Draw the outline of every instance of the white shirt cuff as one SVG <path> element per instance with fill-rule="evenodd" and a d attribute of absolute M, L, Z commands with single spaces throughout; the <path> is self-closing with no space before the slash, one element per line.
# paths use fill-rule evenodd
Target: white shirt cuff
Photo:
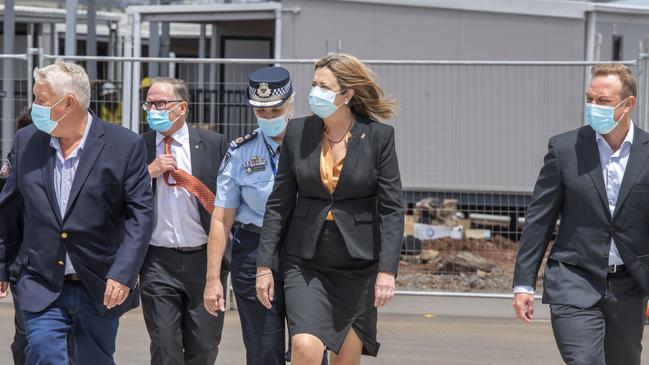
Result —
<path fill-rule="evenodd" d="M 519 293 L 525 293 L 534 295 L 534 288 L 530 286 L 515 286 L 514 289 L 514 294 Z"/>

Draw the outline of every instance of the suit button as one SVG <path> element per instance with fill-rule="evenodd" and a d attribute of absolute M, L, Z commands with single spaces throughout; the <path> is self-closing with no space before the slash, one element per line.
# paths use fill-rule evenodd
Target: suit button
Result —
<path fill-rule="evenodd" d="M 58 263 L 60 266 L 64 266 L 65 263 L 63 262 L 65 261 L 59 260 Z"/>
<path fill-rule="evenodd" d="M 64 232 L 62 233 L 61 234 L 61 238 L 66 239 L 68 236 L 69 235 L 65 232 Z"/>

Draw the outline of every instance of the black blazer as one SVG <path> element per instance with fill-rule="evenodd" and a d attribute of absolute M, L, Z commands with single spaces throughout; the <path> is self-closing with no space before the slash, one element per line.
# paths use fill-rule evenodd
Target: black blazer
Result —
<path fill-rule="evenodd" d="M 225 153 L 229 149 L 224 135 L 189 126 L 189 140 L 192 169 L 192 175 L 196 176 L 203 184 L 209 188 L 212 193 L 216 193 L 216 180 L 221 162 Z M 147 160 L 147 164 L 150 164 L 156 157 L 155 131 L 148 131 L 142 135 L 146 144 Z M 205 234 L 210 235 L 210 224 L 212 217 L 208 211 L 199 203 L 198 206 L 198 211 Z M 223 258 L 222 270 L 229 270 L 232 253 L 231 245 L 228 245 Z M 153 179 L 153 193 L 155 196 L 156 186 L 156 179 Z"/>
<path fill-rule="evenodd" d="M 40 312 L 58 298 L 63 287 L 65 254 L 68 253 L 76 271 L 99 313 L 109 315 L 119 315 L 140 304 L 137 277 L 147 251 L 153 225 L 153 199 L 145 157 L 145 147 L 142 138 L 129 130 L 103 121 L 94 115 L 71 189 L 66 213 L 61 217 L 53 182 L 56 152 L 50 145 L 51 136 L 31 125 L 18 131 L 9 158 L 12 168 L 0 197 L 0 281 L 10 279 L 17 287 L 22 309 L 31 312 Z M 107 277 L 125 284 L 133 289 L 124 303 L 108 311 L 102 303 Z M 23 229 L 11 229 L 16 224 Z"/>
<path fill-rule="evenodd" d="M 221 134 L 189 126 L 189 135 L 192 175 L 196 177 L 214 193 L 216 190 L 216 183 L 218 170 L 221 162 L 228 148 L 225 137 Z M 147 151 L 147 164 L 150 164 L 156 157 L 156 131 L 149 131 L 143 134 Z M 201 204 L 198 204 L 201 224 L 207 235 L 209 235 L 211 218 L 210 213 L 205 210 Z M 153 179 L 153 189 L 154 195 L 156 188 L 156 179 Z"/>
<path fill-rule="evenodd" d="M 316 251 L 316 245 L 328 211 L 331 210 L 351 256 L 359 259 L 378 260 L 378 271 L 397 273 L 404 226 L 404 205 L 402 199 L 400 175 L 395 147 L 393 127 L 359 116 L 351 131 L 351 136 L 336 190 L 331 195 L 323 185 L 320 174 L 323 120 L 315 116 L 293 120 L 288 124 L 273 190 L 267 202 L 257 259 L 257 265 L 277 270 L 280 247 L 286 254 L 308 259 L 313 258 Z"/>
<path fill-rule="evenodd" d="M 562 216 L 558 234 L 551 250 L 544 277 L 544 303 L 573 305 L 579 307 L 591 307 L 605 295 L 607 288 L 607 271 L 610 240 L 614 239 L 624 263 L 645 293 L 649 294 L 649 181 L 649 134 L 634 126 L 634 138 L 626 168 L 619 192 L 614 215 L 610 214 L 601 164 L 594 131 L 589 126 L 584 127 L 550 138 L 548 151 L 534 189 L 533 197 L 526 214 L 526 222 L 521 238 L 515 266 L 514 286 L 535 286 L 537 274 L 552 235 L 557 217 Z"/>

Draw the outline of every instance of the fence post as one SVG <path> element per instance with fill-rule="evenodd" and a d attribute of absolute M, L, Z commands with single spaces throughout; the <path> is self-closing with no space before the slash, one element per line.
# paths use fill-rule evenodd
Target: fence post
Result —
<path fill-rule="evenodd" d="M 132 61 L 131 82 L 131 124 L 130 129 L 139 134 L 140 110 L 138 107 L 140 100 L 140 80 L 142 79 L 141 72 L 141 63 L 137 61 Z M 133 35 L 132 57 L 137 58 L 141 58 L 141 17 L 139 12 L 134 12 L 132 20 L 132 37 Z"/>
<path fill-rule="evenodd" d="M 122 68 L 122 126 L 131 130 L 131 114 L 132 100 L 131 96 L 133 88 L 131 74 L 132 68 L 132 62 L 128 61 L 123 61 Z M 124 38 L 124 57 L 132 57 L 132 32 L 127 32 Z M 128 18 L 129 24 L 128 30 L 132 30 L 133 15 L 129 14 Z"/>
<path fill-rule="evenodd" d="M 26 69 L 27 91 L 26 89 L 27 97 L 27 104 L 29 108 L 33 101 L 33 95 L 32 91 L 33 87 L 33 82 L 32 73 L 34 68 L 33 61 L 33 56 L 38 53 L 36 48 L 27 48 L 27 59 L 26 61 L 27 65 Z"/>
<path fill-rule="evenodd" d="M 642 43 L 642 52 L 639 56 L 638 61 L 639 90 L 638 101 L 638 111 L 639 125 L 643 127 L 645 130 L 649 129 L 649 35 L 646 35 Z"/>

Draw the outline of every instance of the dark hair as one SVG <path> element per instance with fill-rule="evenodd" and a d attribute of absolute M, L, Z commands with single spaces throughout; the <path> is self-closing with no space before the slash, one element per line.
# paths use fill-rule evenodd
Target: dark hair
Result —
<path fill-rule="evenodd" d="M 33 123 L 31 116 L 31 107 L 23 110 L 16 120 L 15 122 L 16 126 L 16 130 L 18 130 L 30 125 Z"/>

